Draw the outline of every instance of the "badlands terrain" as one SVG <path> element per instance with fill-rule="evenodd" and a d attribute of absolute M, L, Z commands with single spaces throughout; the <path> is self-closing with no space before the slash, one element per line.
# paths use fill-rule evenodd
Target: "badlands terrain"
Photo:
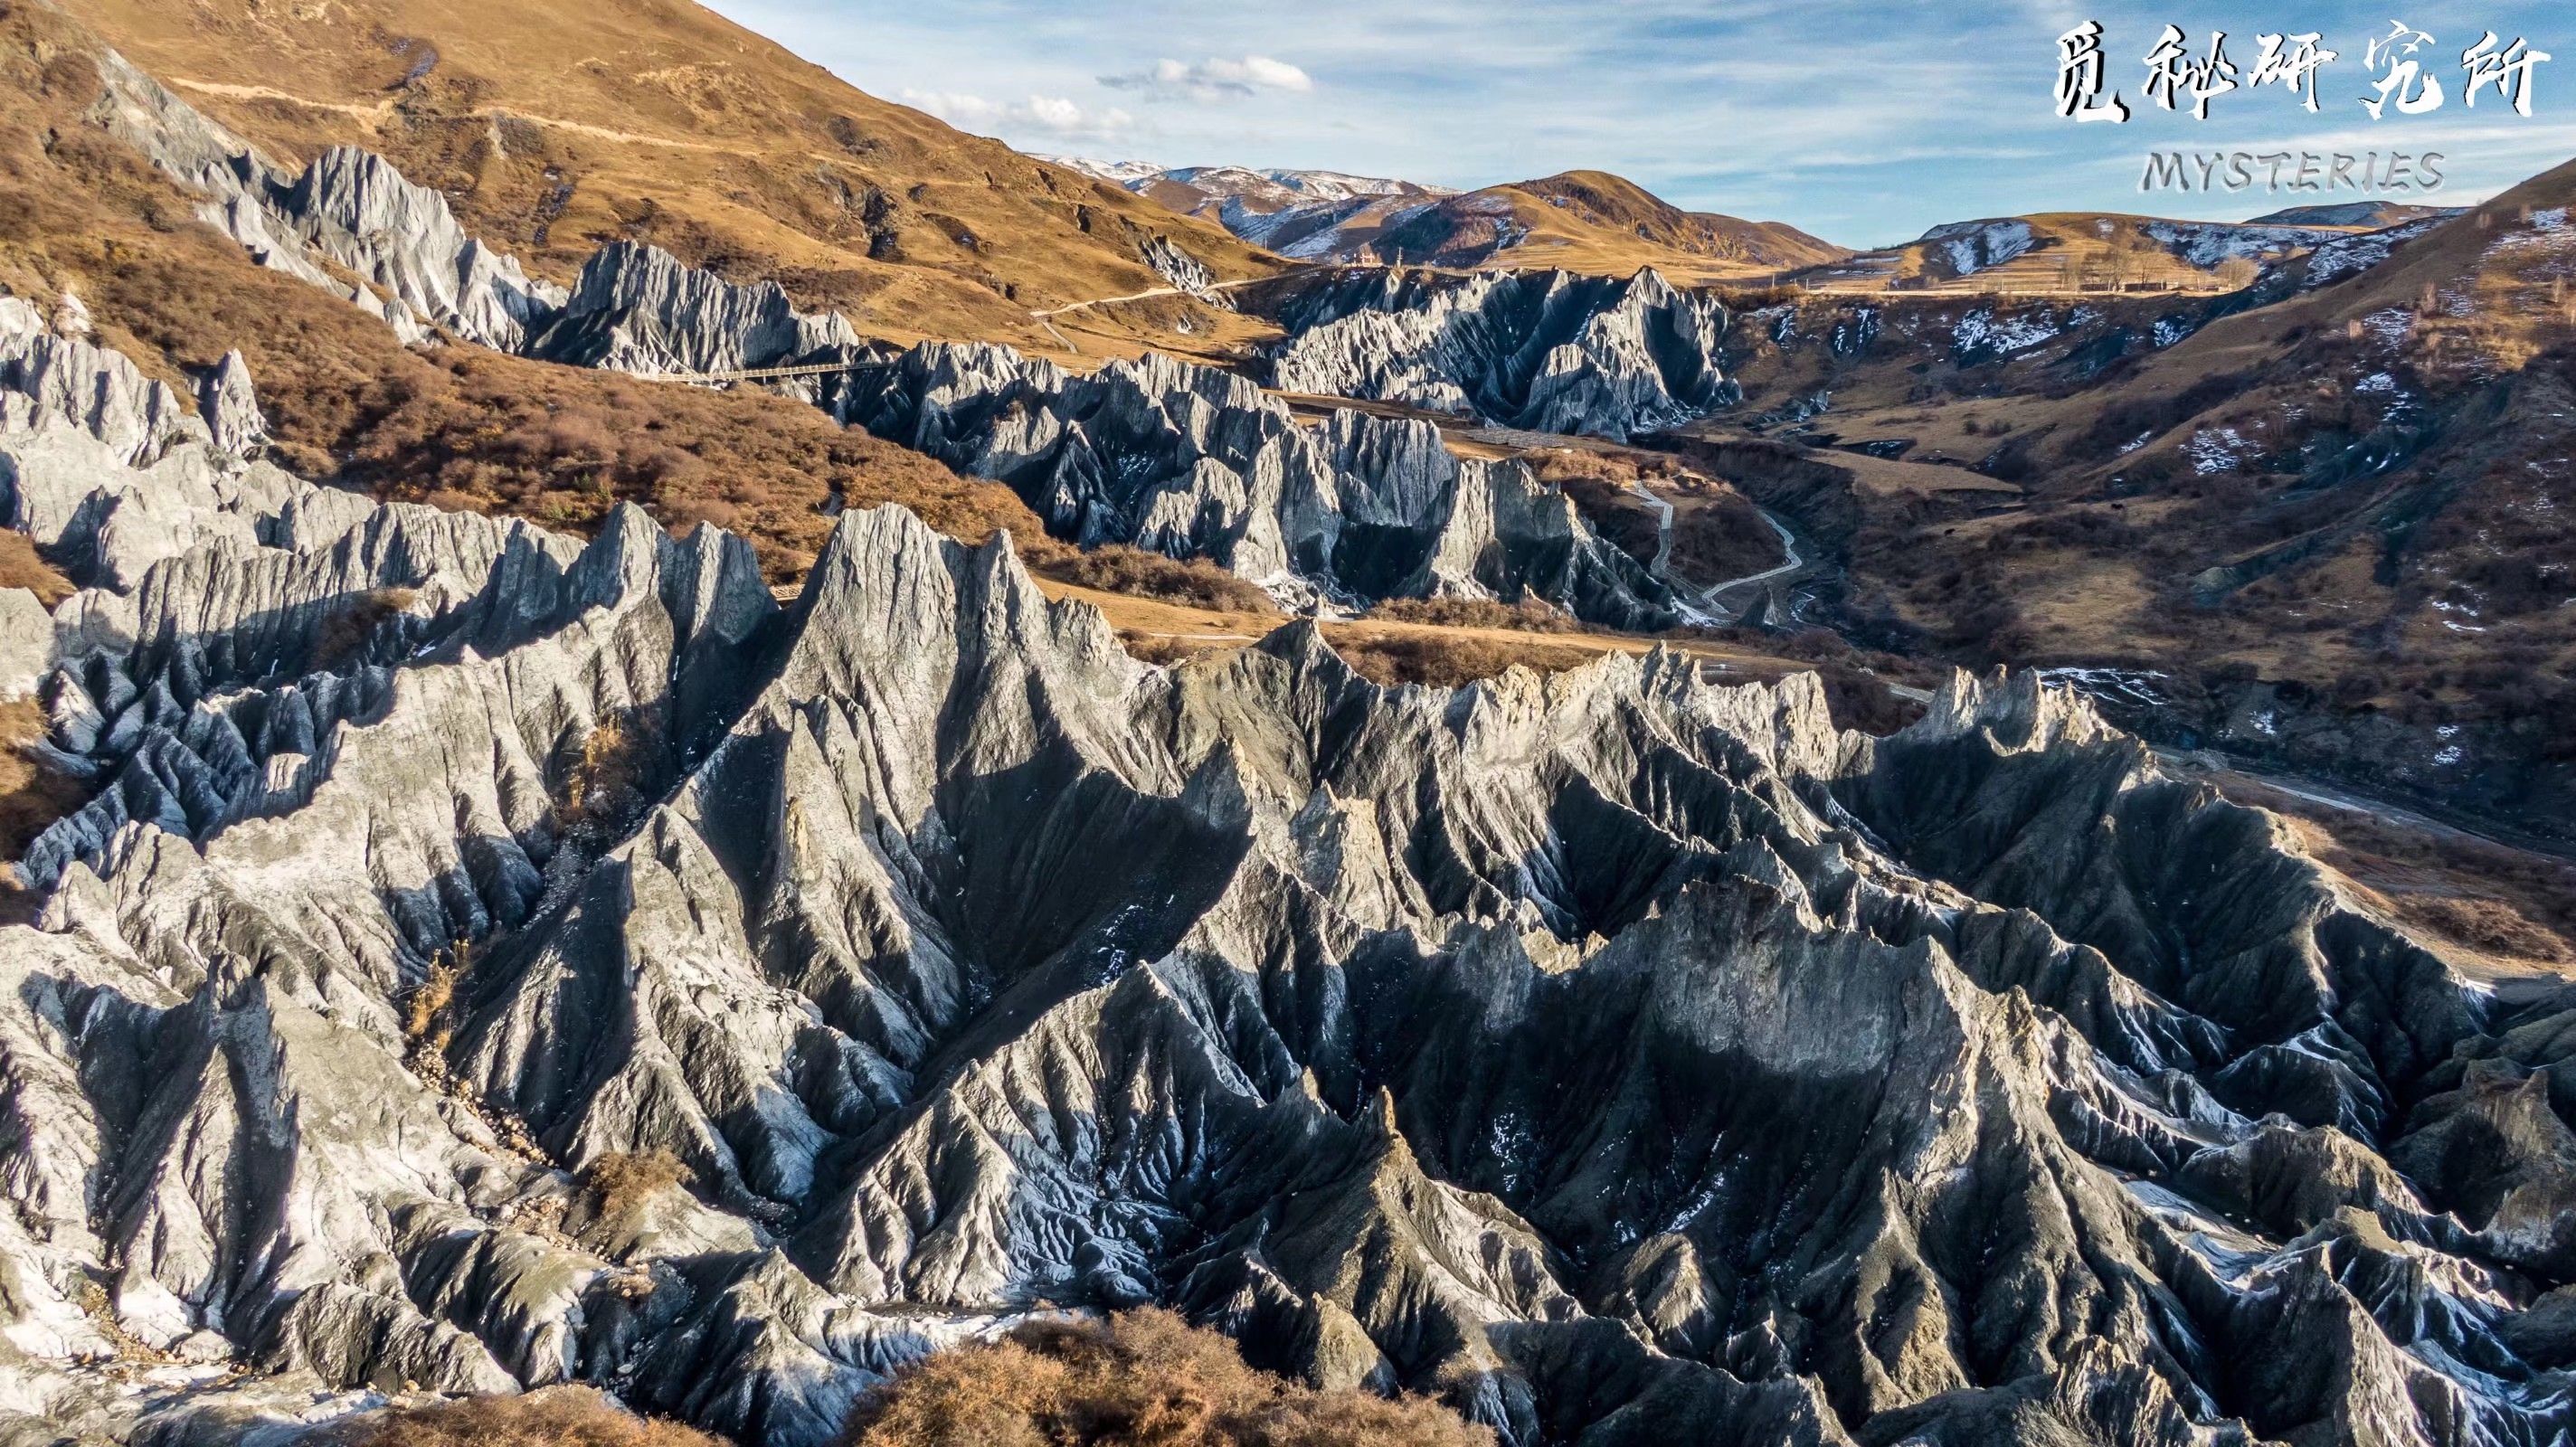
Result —
<path fill-rule="evenodd" d="M 2061 213 L 1968 221 L 1872 252 L 1670 205 L 1598 172 L 1459 193 L 1315 172 L 1051 164 L 877 100 L 684 3 L 0 3 L 0 853 L 0 1442 L 236 1443 L 1133 1441 L 2538 1446 L 2576 1434 L 2576 843 L 2566 528 L 2575 166 L 2458 213 L 2280 215 L 2236 225 Z"/>

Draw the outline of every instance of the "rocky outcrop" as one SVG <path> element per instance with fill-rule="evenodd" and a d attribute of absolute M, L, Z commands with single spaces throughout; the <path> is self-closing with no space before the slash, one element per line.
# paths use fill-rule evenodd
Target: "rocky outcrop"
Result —
<path fill-rule="evenodd" d="M 838 313 L 808 314 L 795 311 L 784 291 L 771 281 L 741 287 L 683 263 L 656 246 L 617 241 L 592 256 L 562 309 L 528 340 L 526 351 L 549 360 L 642 373 L 708 374 L 768 367 L 805 359 L 824 349 L 855 347 L 860 339 Z"/>
<path fill-rule="evenodd" d="M 1164 236 L 1148 236 L 1140 247 L 1143 260 L 1172 287 L 1201 299 L 1216 298 L 1214 273 L 1204 264 Z"/>
<path fill-rule="evenodd" d="M 162 381 L 148 377 L 126 357 L 75 335 L 56 335 L 36 307 L 22 298 L 0 295 L 0 435 L 15 436 L 66 431 L 84 434 L 121 465 L 155 460 L 174 445 L 209 435 L 186 399 Z"/>
<path fill-rule="evenodd" d="M 1357 274 L 1288 300 L 1280 318 L 1293 334 L 1276 356 L 1274 378 L 1281 390 L 1395 402 L 1477 416 L 1498 425 L 1551 433 L 1579 433 L 1619 439 L 1675 425 L 1737 399 L 1717 363 L 1729 316 L 1713 298 L 1678 291 L 1649 268 L 1623 280 L 1550 272 L 1487 272 L 1456 282 L 1389 271 Z"/>
<path fill-rule="evenodd" d="M 970 472 L 1010 483 L 1058 534 L 1083 544 L 1130 543 L 1182 557 L 1205 557 L 1269 588 L 1291 606 L 1395 596 L 1539 597 L 1589 620 L 1630 627 L 1666 627 L 1678 616 L 1668 589 L 1633 560 L 1598 538 L 1560 491 L 1538 483 L 1523 465 L 1461 458 L 1447 451 L 1432 425 L 1336 411 L 1320 428 L 1303 425 L 1285 405 L 1238 376 L 1153 355 L 1081 377 L 1001 347 L 926 343 L 907 352 L 874 351 L 822 400 L 845 420 Z"/>
<path fill-rule="evenodd" d="M 517 349 L 531 322 L 563 301 L 561 289 L 525 277 L 514 259 L 494 253 L 464 233 L 442 195 L 406 181 L 384 158 L 355 148 L 334 146 L 299 174 L 286 170 L 239 136 L 201 114 L 110 49 L 95 53 L 103 91 L 87 118 L 204 198 L 199 216 L 238 242 L 259 263 L 342 297 L 387 322 L 406 343 L 428 340 L 436 328 L 499 349 Z"/>
<path fill-rule="evenodd" d="M 315 489 L 192 442 L 138 472 L 78 432 L 117 508 L 192 457 L 211 479 L 198 536 L 129 576 L 65 519 L 98 515 L 67 470 L 31 482 L 22 514 L 87 591 L 57 609 L 51 747 L 89 767 L 100 793 L 29 856 L 40 923 L 0 930 L 0 1272 L 12 1411 L 140 1442 L 212 1440 L 367 1384 L 454 1393 L 586 1380 L 750 1442 L 825 1443 L 859 1392 L 917 1354 L 1036 1309 L 1167 1302 L 1235 1334 L 1259 1362 L 1322 1382 L 1435 1392 L 1520 1445 L 1557 1441 L 2541 1443 L 2570 1431 L 2554 1288 L 2568 1281 L 2564 1005 L 2509 1017 L 2354 899 L 2266 817 L 2162 777 L 2148 751 L 2034 678 L 1955 679 L 1918 725 L 1884 741 L 1834 729 L 1814 677 L 1726 688 L 1666 653 L 1440 691 L 1369 684 L 1300 623 L 1247 650 L 1165 670 L 1130 659 L 1097 612 L 1039 594 L 1003 537 L 970 549 L 892 508 L 846 515 L 792 606 L 774 604 L 743 545 L 707 529 L 677 541 L 627 509 L 588 543 Z M 1067 436 L 1187 439 L 1202 470 L 1271 447 L 1354 527 L 1439 506 L 1434 442 L 1346 417 L 1290 446 L 1259 411 L 1169 362 L 1109 369 L 1062 419 L 1074 382 L 1002 353 L 956 350 L 885 360 L 922 442 L 1041 454 Z M 613 1158 L 662 1151 L 687 1170 L 628 1199 L 595 1189 Z M 180 1362 L 123 1391 L 87 1362 L 142 1352 Z"/>
<path fill-rule="evenodd" d="M 530 329 L 565 303 L 563 289 L 525 277 L 514 257 L 498 254 L 463 231 L 442 195 L 407 181 L 388 161 L 372 153 L 344 146 L 327 149 L 284 191 L 264 198 L 271 216 L 284 219 L 309 248 L 356 275 L 418 319 L 471 341 L 509 352 L 520 349 Z"/>

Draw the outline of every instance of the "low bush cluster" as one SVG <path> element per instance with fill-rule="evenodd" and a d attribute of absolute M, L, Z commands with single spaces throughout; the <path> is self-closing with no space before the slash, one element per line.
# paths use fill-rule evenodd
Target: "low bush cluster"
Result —
<path fill-rule="evenodd" d="M 426 1406 L 394 1408 L 337 1433 L 326 1432 L 320 1439 L 335 1447 L 728 1447 L 722 1439 L 679 1424 L 635 1415 L 591 1388 L 566 1385 L 516 1396 L 474 1397 Z"/>
<path fill-rule="evenodd" d="M 1317 1391 L 1247 1366 L 1231 1342 L 1163 1310 L 1146 1308 L 1098 1321 L 1043 1321 L 1023 1325 L 1002 1339 L 934 1354 L 864 1402 L 845 1439 L 849 1447 L 1491 1447 L 1495 1437 L 1429 1400 L 1411 1397 L 1389 1400 L 1362 1391 Z"/>

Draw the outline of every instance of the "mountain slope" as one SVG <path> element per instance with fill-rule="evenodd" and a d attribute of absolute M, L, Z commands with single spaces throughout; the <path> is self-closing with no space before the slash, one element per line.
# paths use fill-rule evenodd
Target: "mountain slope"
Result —
<path fill-rule="evenodd" d="M 1240 237 L 1295 259 L 1322 261 L 1378 260 L 1470 269 L 1487 265 L 1623 276 L 1650 265 L 1684 282 L 1796 269 L 1835 260 L 1848 252 L 1783 224 L 1680 210 L 1624 178 L 1597 171 L 1580 171 L 1461 193 L 1411 183 L 1329 173 L 1204 167 L 1164 171 L 1144 167 L 1094 165 L 1096 173 L 1181 211 L 1216 219 Z"/>
<path fill-rule="evenodd" d="M 618 237 L 650 241 L 736 280 L 777 279 L 809 307 L 835 307 L 880 335 L 976 337 L 1048 345 L 1030 309 L 1133 293 L 1164 283 L 1144 247 L 1162 235 L 1225 278 L 1257 274 L 1267 263 L 1220 228 L 1181 218 L 1127 193 L 861 93 L 767 41 L 681 0 L 355 0 L 286 12 L 248 0 L 170 6 L 154 0 L 70 0 L 65 8 L 189 101 L 292 163 L 340 142 L 383 153 L 414 180 L 449 194 L 469 232 L 519 255 L 536 274 L 565 282 L 595 247 Z"/>
<path fill-rule="evenodd" d="M 1372 218 L 1383 218 L 1453 192 L 1406 181 L 1315 171 L 1287 170 L 1256 171 L 1228 165 L 1139 172 L 1113 178 L 1128 189 L 1181 212 L 1216 222 L 1249 243 L 1301 260 L 1332 256 L 1334 240 L 1345 229 L 1368 229 Z"/>
<path fill-rule="evenodd" d="M 2576 625 L 2563 497 L 2576 389 L 2576 227 L 2576 163 L 2547 172 L 2462 215 L 2338 237 L 2270 268 L 2246 291 L 2205 297 L 1839 299 L 1784 306 L 1736 334 L 1770 355 L 1732 360 L 1754 418 L 1797 397 L 1825 400 L 1793 425 L 1811 439 L 1979 471 L 2025 488 L 2025 503 L 1938 515 L 1853 492 L 1863 524 L 1814 518 L 1854 542 L 1851 607 L 1872 625 L 1971 654 L 2155 673 L 2127 716 L 2163 731 L 2565 839 L 2576 766 L 2551 720 L 2576 701 Z"/>
<path fill-rule="evenodd" d="M 2424 205 L 2382 200 L 2365 200 L 2290 207 L 2248 219 L 2247 225 L 2274 225 L 2348 227 L 2377 229 L 2431 217 L 2457 214 L 2462 208 Z"/>
<path fill-rule="evenodd" d="M 2340 237 L 2347 223 L 2272 224 L 2183 221 L 2116 213 L 2039 213 L 1942 224 L 1911 243 L 1851 255 L 1801 276 L 1803 284 L 1829 289 L 2055 292 L 2149 290 L 2224 291 L 2243 286 L 2261 263 L 2279 261 Z"/>

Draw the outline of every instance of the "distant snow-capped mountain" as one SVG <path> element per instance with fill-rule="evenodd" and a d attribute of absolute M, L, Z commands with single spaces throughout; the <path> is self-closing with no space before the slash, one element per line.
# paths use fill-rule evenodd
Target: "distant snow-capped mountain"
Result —
<path fill-rule="evenodd" d="M 1264 169 L 1227 165 L 1162 168 L 1139 162 L 1107 162 L 1071 157 L 1043 157 L 1161 202 L 1173 210 L 1219 223 L 1244 240 L 1301 259 L 1349 258 L 1383 227 L 1456 192 L 1446 188 L 1404 180 L 1309 169 Z"/>

